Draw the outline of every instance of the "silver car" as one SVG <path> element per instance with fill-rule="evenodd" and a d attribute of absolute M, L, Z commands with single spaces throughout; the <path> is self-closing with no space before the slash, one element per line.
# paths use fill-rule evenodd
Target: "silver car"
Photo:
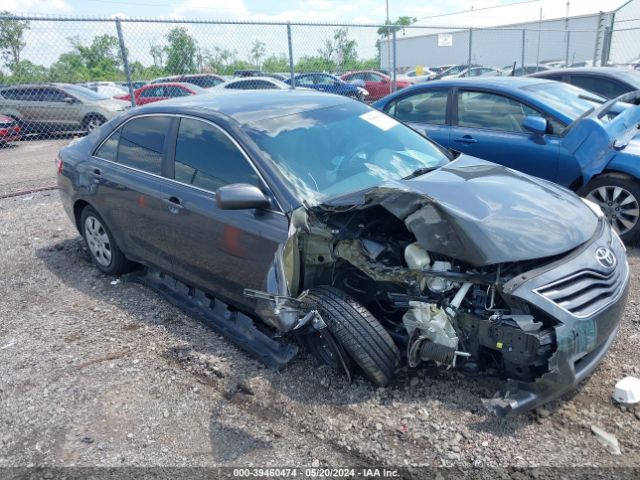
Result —
<path fill-rule="evenodd" d="M 35 84 L 0 87 L 0 114 L 12 117 L 20 123 L 25 133 L 90 132 L 129 107 L 129 102 L 107 97 L 82 86 L 67 84 Z"/>

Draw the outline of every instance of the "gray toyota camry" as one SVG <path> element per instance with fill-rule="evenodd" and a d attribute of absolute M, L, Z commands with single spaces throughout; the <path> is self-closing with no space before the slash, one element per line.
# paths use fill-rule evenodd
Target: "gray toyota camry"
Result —
<path fill-rule="evenodd" d="M 302 346 L 348 377 L 361 373 L 378 386 L 389 384 L 401 363 L 413 368 L 432 362 L 470 374 L 491 373 L 505 379 L 503 394 L 484 401 L 499 416 L 531 409 L 571 389 L 591 373 L 605 355 L 616 334 L 626 301 L 629 273 L 624 246 L 595 205 L 552 183 L 465 155 L 456 157 L 410 128 L 360 102 L 339 96 L 307 91 L 262 91 L 189 97 L 130 110 L 62 150 L 56 162 L 63 207 L 84 238 L 93 261 L 102 272 L 144 283 L 270 366 L 281 367 L 291 361 Z"/>

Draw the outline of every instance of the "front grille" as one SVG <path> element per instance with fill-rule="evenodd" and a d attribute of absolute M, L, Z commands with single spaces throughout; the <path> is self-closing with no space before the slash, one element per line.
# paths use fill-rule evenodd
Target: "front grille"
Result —
<path fill-rule="evenodd" d="M 535 292 L 541 295 L 577 317 L 587 317 L 606 307 L 618 297 L 625 281 L 626 271 L 626 265 L 624 263 L 608 273 L 603 273 L 591 270 L 583 270 L 564 278 L 536 289 Z"/>

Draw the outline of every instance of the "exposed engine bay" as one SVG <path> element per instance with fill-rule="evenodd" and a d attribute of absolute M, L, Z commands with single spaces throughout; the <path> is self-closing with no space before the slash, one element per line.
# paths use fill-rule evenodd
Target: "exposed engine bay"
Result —
<path fill-rule="evenodd" d="M 425 250 L 401 221 L 379 206 L 368 209 L 324 214 L 324 227 L 310 227 L 311 233 L 298 237 L 299 247 L 305 258 L 299 273 L 301 285 L 332 285 L 348 293 L 366 307 L 385 327 L 397 343 L 405 349 L 407 365 L 414 367 L 423 362 L 433 361 L 446 366 L 457 366 L 474 373 L 491 369 L 528 382 L 545 371 L 555 343 L 552 319 L 533 315 L 529 306 L 504 294 L 502 285 L 532 265 L 507 264 L 477 269 L 457 259 Z"/>

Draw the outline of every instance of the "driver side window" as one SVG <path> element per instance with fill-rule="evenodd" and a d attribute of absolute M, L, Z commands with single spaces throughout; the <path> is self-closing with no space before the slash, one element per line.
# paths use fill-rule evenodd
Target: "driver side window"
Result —
<path fill-rule="evenodd" d="M 522 126 L 523 121 L 526 116 L 542 116 L 539 112 L 522 103 L 507 97 L 493 93 L 469 91 L 460 91 L 458 95 L 458 126 L 462 127 L 477 128 L 521 133 L 526 132 Z"/>
<path fill-rule="evenodd" d="M 253 185 L 259 185 L 258 175 L 240 150 L 226 135 L 220 128 L 205 122 L 189 118 L 181 118 L 175 149 L 175 180 L 190 185 L 214 192 L 220 187 L 228 184 L 239 183 L 247 183 Z"/>

